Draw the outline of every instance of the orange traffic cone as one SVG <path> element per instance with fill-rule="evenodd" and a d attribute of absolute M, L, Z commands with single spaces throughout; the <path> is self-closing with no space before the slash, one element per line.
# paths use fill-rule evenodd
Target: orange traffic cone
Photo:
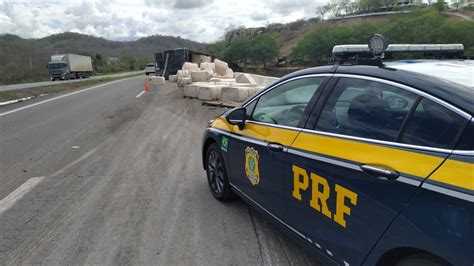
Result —
<path fill-rule="evenodd" d="M 146 82 L 145 85 L 144 90 L 146 91 L 150 91 L 150 86 L 148 82 Z"/>

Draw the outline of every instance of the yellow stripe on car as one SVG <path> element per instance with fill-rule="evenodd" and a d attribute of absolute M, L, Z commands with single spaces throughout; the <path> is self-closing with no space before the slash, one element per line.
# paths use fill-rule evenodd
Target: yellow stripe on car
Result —
<path fill-rule="evenodd" d="M 474 164 L 471 163 L 448 159 L 429 179 L 435 181 L 467 189 L 474 190 Z"/>
<path fill-rule="evenodd" d="M 443 160 L 444 158 L 395 148 L 349 140 L 307 133 L 302 132 L 292 145 L 292 147 L 299 149 L 318 153 L 334 157 L 366 164 L 380 165 L 397 171 L 423 178 L 427 177 Z"/>
<path fill-rule="evenodd" d="M 288 147 L 289 146 L 304 151 L 312 152 L 336 158 L 364 164 L 371 164 L 389 168 L 407 174 L 421 178 L 425 178 L 433 172 L 443 161 L 446 157 L 438 156 L 434 156 L 424 153 L 420 153 L 397 148 L 351 140 L 326 136 L 304 132 L 301 132 L 297 138 L 299 131 L 249 123 L 246 124 L 244 130 L 239 130 L 237 126 L 229 124 L 223 117 L 217 119 L 212 123 L 212 127 L 260 140 L 270 142 L 276 142 Z M 457 187 L 474 190 L 474 164 L 455 160 L 447 160 L 429 179 Z"/>

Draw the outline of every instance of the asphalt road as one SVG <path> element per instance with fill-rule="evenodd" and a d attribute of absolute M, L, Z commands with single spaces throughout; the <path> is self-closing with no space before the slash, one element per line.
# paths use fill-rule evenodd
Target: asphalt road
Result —
<path fill-rule="evenodd" d="M 80 82 L 89 79 L 77 79 L 75 80 L 69 80 L 45 81 L 30 83 L 16 84 L 8 85 L 4 85 L 0 86 L 0 91 L 4 91 L 21 89 L 38 87 L 43 86 L 54 85 L 62 83 L 65 83 Z M 144 74 L 144 71 L 132 71 L 130 72 L 126 72 L 114 74 L 106 75 L 93 76 L 89 78 L 90 79 L 98 79 L 108 77 L 116 77 L 125 76 L 133 74 L 142 73 Z"/>
<path fill-rule="evenodd" d="M 208 120 L 221 113 L 223 109 L 203 107 L 198 100 L 184 99 L 179 89 L 169 84 L 137 97 L 143 88 L 144 77 L 135 77 L 58 98 L 44 98 L 0 108 L 0 265 L 44 264 L 48 265 L 85 264 L 206 265 L 298 265 L 318 264 L 304 250 L 240 200 L 226 204 L 216 201 L 209 191 L 201 162 L 200 148 L 203 130 Z"/>

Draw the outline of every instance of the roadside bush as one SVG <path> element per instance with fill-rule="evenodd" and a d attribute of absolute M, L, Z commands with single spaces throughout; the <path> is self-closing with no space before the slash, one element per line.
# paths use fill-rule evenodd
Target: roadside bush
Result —
<path fill-rule="evenodd" d="M 408 14 L 402 14 L 394 16 L 394 18 L 388 22 L 381 24 L 366 23 L 351 27 L 328 24 L 323 25 L 304 37 L 292 50 L 291 55 L 291 60 L 301 62 L 312 65 L 317 65 L 326 64 L 332 55 L 332 49 L 334 45 L 345 44 L 365 44 L 370 36 L 375 33 L 381 33 L 388 37 L 391 43 L 407 43 L 412 44 L 435 43 L 462 43 L 465 48 L 465 54 L 468 56 L 474 56 L 474 38 L 471 36 L 474 31 L 474 22 L 468 21 L 452 21 L 440 14 L 433 8 L 429 8 Z"/>

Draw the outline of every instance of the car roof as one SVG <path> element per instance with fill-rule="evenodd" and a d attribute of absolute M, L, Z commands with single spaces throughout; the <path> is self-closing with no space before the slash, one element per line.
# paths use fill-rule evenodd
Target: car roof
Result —
<path fill-rule="evenodd" d="M 451 104 L 474 116 L 474 88 L 466 86 L 444 78 L 440 78 L 437 76 L 424 74 L 410 70 L 400 69 L 389 64 L 383 67 L 363 65 L 342 65 L 326 66 L 310 68 L 298 71 L 281 78 L 284 80 L 303 75 L 331 73 L 348 74 L 359 75 L 373 77 L 396 82 L 419 90 L 432 95 L 446 102 Z M 413 68 L 417 68 L 414 64 Z"/>
<path fill-rule="evenodd" d="M 393 68 L 405 70 L 424 74 L 437 77 L 457 83 L 474 89 L 474 60 L 399 60 L 401 61 L 386 62 L 385 65 Z"/>

